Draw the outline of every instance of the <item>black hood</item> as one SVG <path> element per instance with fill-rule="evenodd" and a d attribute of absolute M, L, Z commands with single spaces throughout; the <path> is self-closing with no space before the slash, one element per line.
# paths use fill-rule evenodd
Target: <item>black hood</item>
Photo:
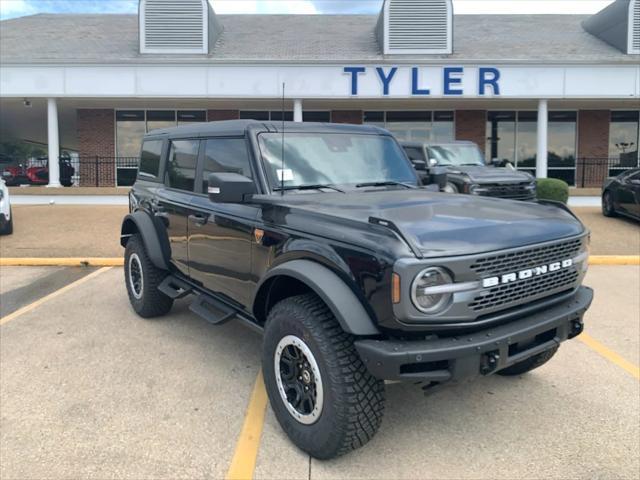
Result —
<path fill-rule="evenodd" d="M 499 168 L 484 166 L 446 166 L 447 174 L 467 178 L 470 182 L 475 184 L 496 183 L 516 183 L 529 182 L 533 181 L 533 177 L 526 172 L 505 168 Z"/>
<path fill-rule="evenodd" d="M 584 232 L 584 226 L 567 211 L 557 207 L 538 204 L 465 195 L 455 195 L 431 192 L 421 189 L 409 190 L 393 190 L 350 193 L 288 193 L 283 196 L 273 195 L 255 196 L 255 201 L 274 207 L 287 218 L 286 223 L 292 228 L 303 231 L 321 229 L 324 236 L 344 236 L 342 229 L 350 227 L 364 229 L 370 234 L 372 230 L 381 228 L 369 224 L 369 218 L 374 217 L 393 222 L 424 256 L 463 255 L 481 253 L 543 242 L 578 235 Z M 332 222 L 332 218 L 342 221 Z"/>

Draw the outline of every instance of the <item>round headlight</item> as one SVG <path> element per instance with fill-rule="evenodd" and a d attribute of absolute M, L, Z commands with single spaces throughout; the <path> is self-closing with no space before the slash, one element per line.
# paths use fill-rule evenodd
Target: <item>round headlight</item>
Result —
<path fill-rule="evenodd" d="M 415 307 L 423 313 L 436 313 L 442 310 L 449 304 L 452 294 L 450 293 L 438 293 L 436 289 L 430 288 L 451 284 L 453 281 L 450 275 L 442 269 L 437 267 L 430 267 L 421 271 L 414 280 L 411 289 L 411 297 Z"/>

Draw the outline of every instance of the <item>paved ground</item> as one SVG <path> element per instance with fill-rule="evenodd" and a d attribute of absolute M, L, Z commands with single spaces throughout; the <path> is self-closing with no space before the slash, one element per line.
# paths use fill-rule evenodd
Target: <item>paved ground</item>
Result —
<path fill-rule="evenodd" d="M 581 220 L 591 231 L 591 246 L 590 250 L 591 254 L 600 255 L 640 255 L 640 222 L 623 217 L 609 218 L 602 215 L 601 208 L 574 208 L 573 210 Z"/>
<path fill-rule="evenodd" d="M 0 257 L 119 257 L 123 255 L 123 250 L 119 243 L 120 226 L 123 218 L 128 212 L 128 206 L 89 206 L 55 205 L 23 206 L 17 205 L 12 207 L 14 218 L 14 234 L 0 237 Z"/>
<path fill-rule="evenodd" d="M 122 219 L 129 209 L 125 206 L 30 205 L 26 206 L 15 205 L 13 209 L 14 217 L 14 234 L 0 238 L 0 257 L 119 257 L 123 255 L 123 251 L 119 244 L 119 232 Z M 622 218 L 607 218 L 602 216 L 599 208 L 575 208 L 574 210 L 592 232 L 591 253 L 597 255 L 640 255 L 640 223 Z"/>
<path fill-rule="evenodd" d="M 137 318 L 128 306 L 120 268 L 113 268 L 0 326 L 0 478 L 223 478 L 230 463 L 259 364 L 260 336 L 234 323 L 212 327 L 190 313 L 184 300 L 165 318 L 151 321 Z M 467 385 L 449 388 L 425 397 L 414 385 L 388 384 L 386 417 L 379 433 L 368 446 L 336 461 L 312 461 L 289 443 L 268 409 L 254 476 L 261 479 L 426 478 L 637 478 L 640 470 L 640 381 L 578 340 L 565 344 L 554 360 L 534 373 L 517 378 L 488 377 Z M 586 283 L 596 287 L 596 300 L 586 319 L 589 334 L 634 364 L 640 362 L 640 267 L 591 267 Z M 11 302 L 4 315 L 32 300 L 17 293 L 27 282 L 41 282 L 48 277 L 62 283 L 86 274 L 88 270 L 2 267 L 2 303 Z"/>

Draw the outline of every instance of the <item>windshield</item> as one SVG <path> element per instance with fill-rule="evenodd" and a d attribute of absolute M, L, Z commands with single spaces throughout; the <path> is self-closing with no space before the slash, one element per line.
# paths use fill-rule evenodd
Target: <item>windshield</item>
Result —
<path fill-rule="evenodd" d="M 473 165 L 485 166 L 484 158 L 478 147 L 475 145 L 441 145 L 439 146 L 429 146 L 430 159 L 435 159 L 439 165 L 452 165 L 456 166 Z"/>
<path fill-rule="evenodd" d="M 283 169 L 282 162 L 282 133 L 264 133 L 259 135 L 259 144 L 270 185 L 278 189 L 283 182 L 285 189 L 313 185 L 356 185 L 374 183 L 404 183 L 414 185 L 418 184 L 416 175 L 400 148 L 393 138 L 387 136 L 333 133 L 296 133 L 286 133 L 284 150 L 285 162 Z"/>

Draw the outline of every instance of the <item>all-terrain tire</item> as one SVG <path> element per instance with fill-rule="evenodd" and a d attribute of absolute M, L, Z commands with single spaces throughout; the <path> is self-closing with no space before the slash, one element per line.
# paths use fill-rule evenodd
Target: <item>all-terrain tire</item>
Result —
<path fill-rule="evenodd" d="M 13 233 L 13 216 L 12 211 L 10 206 L 9 213 L 9 217 L 10 217 L 9 221 L 5 223 L 5 225 L 1 228 L 0 229 L 0 235 L 9 235 Z"/>
<path fill-rule="evenodd" d="M 344 332 L 328 307 L 314 294 L 305 294 L 282 300 L 273 307 L 269 313 L 265 329 L 262 364 L 266 388 L 270 403 L 281 426 L 295 445 L 317 459 L 329 459 L 345 454 L 366 444 L 376 433 L 381 423 L 384 410 L 384 382 L 373 377 L 367 370 L 356 351 L 352 336 Z M 310 424 L 302 424 L 290 412 L 280 392 L 276 377 L 281 371 L 274 366 L 278 344 L 287 336 L 294 336 L 303 342 L 310 351 L 319 368 L 323 393 L 323 406 L 315 422 Z"/>
<path fill-rule="evenodd" d="M 615 212 L 612 194 L 610 191 L 605 191 L 602 197 L 602 211 L 604 216 L 609 217 L 613 217 L 617 216 L 616 212 Z"/>
<path fill-rule="evenodd" d="M 558 347 L 556 347 L 543 352 L 497 372 L 498 375 L 507 376 L 513 376 L 520 375 L 535 369 L 545 364 L 556 354 Z"/>
<path fill-rule="evenodd" d="M 169 312 L 173 304 L 173 300 L 157 288 L 168 274 L 168 272 L 155 266 L 148 256 L 142 239 L 138 234 L 134 234 L 129 239 L 126 246 L 124 267 L 125 281 L 130 302 L 135 312 L 142 317 L 149 318 L 161 316 Z M 138 263 L 142 279 L 137 291 L 131 276 L 131 271 Z"/>

